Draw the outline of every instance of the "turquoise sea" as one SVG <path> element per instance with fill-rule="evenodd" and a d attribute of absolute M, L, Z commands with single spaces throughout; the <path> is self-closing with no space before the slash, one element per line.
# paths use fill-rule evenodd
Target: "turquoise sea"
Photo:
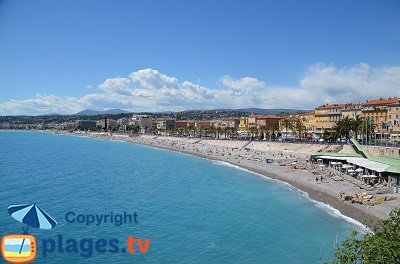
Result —
<path fill-rule="evenodd" d="M 58 221 L 58 225 L 53 230 L 42 230 L 31 228 L 29 233 L 37 238 L 38 255 L 34 263 L 253 263 L 321 263 L 321 258 L 329 258 L 332 254 L 335 241 L 344 239 L 351 231 L 360 227 L 323 204 L 311 201 L 307 196 L 289 186 L 223 163 L 164 150 L 121 142 L 35 132 L 0 131 L 0 235 L 21 233 L 24 225 L 10 217 L 7 211 L 8 205 L 36 203 Z M 138 223 L 125 224 L 105 223 L 98 226 L 76 223 L 68 223 L 65 216 L 69 212 L 86 215 L 118 214 L 137 212 Z M 82 251 L 89 252 L 90 244 L 87 239 L 94 241 L 101 239 L 118 239 L 119 249 L 117 253 L 93 251 L 91 257 L 84 257 L 79 243 L 84 240 Z M 43 257 L 43 240 L 47 241 L 46 245 L 51 250 L 49 239 L 58 240 L 58 234 L 62 236 L 63 250 L 67 239 L 75 239 L 78 244 L 78 252 L 58 252 L 58 248 Z M 135 255 L 121 251 L 129 234 L 137 238 L 150 239 L 150 245 L 146 254 L 141 254 L 137 248 Z"/>

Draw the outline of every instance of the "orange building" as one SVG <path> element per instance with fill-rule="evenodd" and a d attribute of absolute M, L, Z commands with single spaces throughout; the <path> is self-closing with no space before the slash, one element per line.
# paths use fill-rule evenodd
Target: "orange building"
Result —
<path fill-rule="evenodd" d="M 269 115 L 255 115 L 253 114 L 248 117 L 248 126 L 249 128 L 256 127 L 254 128 L 259 128 L 262 126 L 266 127 L 267 128 L 275 124 L 278 125 L 279 125 L 279 120 L 283 118 L 282 117 Z"/>
<path fill-rule="evenodd" d="M 322 132 L 326 129 L 330 129 L 334 126 L 336 122 L 342 119 L 342 110 L 345 106 L 345 104 L 325 104 L 315 108 L 315 122 L 316 130 L 320 132 Z"/>
<path fill-rule="evenodd" d="M 399 142 L 400 140 L 400 101 L 396 102 L 398 103 L 391 104 L 387 106 L 388 112 L 388 129 L 390 133 L 390 140 Z"/>
<path fill-rule="evenodd" d="M 361 117 L 367 120 L 372 121 L 375 126 L 375 132 L 382 137 L 388 138 L 390 131 L 387 126 L 389 125 L 389 117 L 388 115 L 389 105 L 394 105 L 400 102 L 397 97 L 391 97 L 389 98 L 381 98 L 377 99 L 369 100 L 363 103 L 362 104 L 362 112 Z"/>

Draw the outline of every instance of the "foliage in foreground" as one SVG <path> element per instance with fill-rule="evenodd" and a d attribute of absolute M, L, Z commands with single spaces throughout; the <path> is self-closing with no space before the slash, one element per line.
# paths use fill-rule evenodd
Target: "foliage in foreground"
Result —
<path fill-rule="evenodd" d="M 340 247 L 335 250 L 334 259 L 331 263 L 345 263 L 354 264 L 358 263 L 369 264 L 393 264 L 400 263 L 400 208 L 399 208 L 392 211 L 388 219 L 380 221 L 374 228 L 375 233 L 361 234 L 355 231 L 344 241 Z"/>

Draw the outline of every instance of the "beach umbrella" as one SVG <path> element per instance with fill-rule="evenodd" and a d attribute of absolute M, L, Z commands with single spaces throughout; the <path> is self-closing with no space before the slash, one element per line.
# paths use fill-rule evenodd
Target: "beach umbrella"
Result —
<path fill-rule="evenodd" d="M 29 205 L 9 205 L 8 210 L 9 214 L 16 220 L 22 223 L 26 224 L 26 233 L 29 227 L 33 227 L 43 229 L 51 229 L 57 225 L 57 222 L 48 214 L 42 209 L 35 204 L 31 204 Z"/>
<path fill-rule="evenodd" d="M 8 211 L 13 218 L 22 223 L 26 224 L 26 228 L 24 228 L 24 233 L 27 234 L 29 227 L 33 227 L 43 229 L 50 229 L 56 226 L 57 222 L 49 215 L 39 207 L 35 204 L 28 205 L 11 205 L 8 207 Z M 25 237 L 22 241 L 19 252 L 20 254 L 23 247 L 25 241 Z"/>

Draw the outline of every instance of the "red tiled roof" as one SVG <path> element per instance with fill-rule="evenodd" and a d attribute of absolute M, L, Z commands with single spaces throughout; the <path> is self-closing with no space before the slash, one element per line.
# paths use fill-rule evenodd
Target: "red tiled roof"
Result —
<path fill-rule="evenodd" d="M 311 111 L 309 112 L 305 112 L 300 114 L 300 116 L 310 115 L 314 115 L 315 113 L 315 111 Z"/>
<path fill-rule="evenodd" d="M 192 123 L 196 121 L 193 120 L 176 120 L 176 123 Z"/>
<path fill-rule="evenodd" d="M 399 102 L 399 99 L 396 97 L 391 97 L 387 98 L 382 98 L 369 100 L 362 104 L 365 106 L 372 105 L 380 105 L 384 104 L 385 105 L 390 104 L 394 104 Z"/>
<path fill-rule="evenodd" d="M 272 115 L 254 115 L 256 116 L 252 116 L 257 118 L 260 119 L 281 119 L 281 117 Z"/>
<path fill-rule="evenodd" d="M 324 104 L 326 105 L 322 105 L 316 108 L 317 109 L 329 109 L 338 108 L 342 108 L 346 105 L 344 104 Z"/>
<path fill-rule="evenodd" d="M 230 117 L 226 118 L 224 118 L 222 119 L 226 121 L 233 120 L 240 120 L 240 118 L 238 117 Z"/>
<path fill-rule="evenodd" d="M 210 123 L 210 121 L 208 120 L 200 120 L 196 121 L 193 122 L 197 123 Z"/>

